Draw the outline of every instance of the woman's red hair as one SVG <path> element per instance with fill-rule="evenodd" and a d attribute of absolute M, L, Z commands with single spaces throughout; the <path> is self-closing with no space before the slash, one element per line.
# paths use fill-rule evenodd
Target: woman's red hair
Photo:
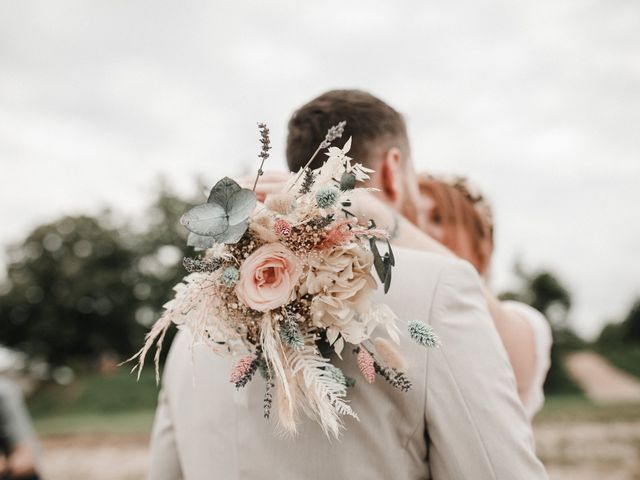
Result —
<path fill-rule="evenodd" d="M 453 252 L 471 262 L 480 274 L 485 274 L 488 270 L 493 248 L 493 227 L 488 211 L 481 215 L 472 199 L 463 189 L 431 176 L 421 175 L 419 181 L 421 193 L 430 196 L 433 200 L 438 211 L 444 236 L 442 243 Z M 463 247 L 467 245 L 471 249 Z"/>

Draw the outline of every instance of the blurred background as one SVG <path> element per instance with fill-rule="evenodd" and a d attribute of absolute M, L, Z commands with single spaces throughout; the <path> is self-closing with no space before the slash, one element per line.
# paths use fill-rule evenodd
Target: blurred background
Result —
<path fill-rule="evenodd" d="M 384 99 L 407 116 L 417 169 L 432 173 L 467 174 L 493 202 L 497 227 L 492 286 L 506 297 L 522 299 L 545 313 L 554 331 L 553 365 L 546 383 L 547 404 L 535 421 L 538 451 L 554 479 L 640 479 L 640 188 L 640 4 L 633 0 L 511 2 L 505 0 L 436 2 L 298 2 L 281 0 L 229 2 L 21 1 L 0 4 L 0 371 L 21 386 L 42 442 L 45 478 L 144 478 L 147 444 L 157 391 L 150 369 L 137 382 L 118 363 L 135 352 L 183 273 L 185 231 L 176 220 L 220 177 L 254 172 L 258 165 L 257 121 L 269 123 L 274 148 L 267 169 L 283 170 L 286 123 L 294 108 L 330 88 L 362 88 Z"/>

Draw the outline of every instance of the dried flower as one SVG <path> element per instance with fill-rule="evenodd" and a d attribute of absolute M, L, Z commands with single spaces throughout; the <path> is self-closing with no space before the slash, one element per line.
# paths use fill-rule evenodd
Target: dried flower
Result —
<path fill-rule="evenodd" d="M 228 288 L 232 288 L 237 282 L 239 278 L 239 272 L 237 268 L 233 266 L 230 266 L 225 269 L 221 277 L 221 282 Z"/>
<path fill-rule="evenodd" d="M 344 374 L 341 369 L 331 364 L 327 364 L 325 368 L 329 373 L 334 380 L 343 385 L 348 386 L 348 382 L 347 378 Z"/>
<path fill-rule="evenodd" d="M 269 419 L 271 413 L 273 398 L 273 393 L 274 384 L 272 380 L 268 380 L 266 383 L 266 387 L 263 402 L 263 415 L 265 419 Z"/>
<path fill-rule="evenodd" d="M 334 205 L 337 201 L 340 195 L 340 191 L 333 187 L 324 187 L 316 192 L 316 201 L 319 208 L 324 209 L 328 208 Z"/>
<path fill-rule="evenodd" d="M 340 121 L 337 125 L 330 127 L 326 135 L 324 141 L 320 145 L 320 149 L 326 148 L 330 146 L 333 141 L 337 139 L 342 137 L 346 125 L 346 121 Z"/>
<path fill-rule="evenodd" d="M 183 265 L 189 273 L 200 272 L 204 272 L 211 273 L 218 270 L 223 264 L 223 259 L 219 258 L 203 259 L 205 260 L 188 257 L 183 258 Z"/>
<path fill-rule="evenodd" d="M 376 374 L 374 365 L 375 361 L 371 354 L 364 348 L 359 348 L 357 355 L 357 363 L 360 370 L 363 376 L 369 384 L 374 383 Z"/>
<path fill-rule="evenodd" d="M 283 323 L 280 328 L 280 336 L 283 342 L 291 347 L 295 350 L 300 351 L 304 346 L 304 339 L 301 332 L 295 319 L 292 315 L 288 315 L 285 319 Z"/>
<path fill-rule="evenodd" d="M 302 184 L 299 191 L 300 194 L 303 195 L 310 192 L 315 180 L 315 175 L 313 171 L 309 168 L 305 168 L 303 174 L 304 176 Z"/>
<path fill-rule="evenodd" d="M 438 347 L 440 344 L 440 340 L 430 325 L 418 320 L 411 320 L 408 325 L 409 334 L 412 339 L 421 345 L 427 347 Z"/>
<path fill-rule="evenodd" d="M 395 370 L 402 372 L 406 371 L 408 367 L 406 360 L 401 354 L 393 345 L 393 344 L 384 338 L 380 337 L 376 337 L 374 340 L 375 347 L 378 354 L 387 365 Z"/>
<path fill-rule="evenodd" d="M 274 227 L 274 231 L 277 235 L 287 237 L 291 235 L 292 229 L 290 223 L 283 219 L 279 219 L 275 222 Z"/>
<path fill-rule="evenodd" d="M 270 194 L 266 197 L 265 202 L 265 206 L 269 209 L 279 214 L 286 215 L 292 212 L 295 208 L 295 203 L 296 201 L 294 196 L 290 194 L 286 193 L 280 193 L 278 194 Z"/>
<path fill-rule="evenodd" d="M 293 295 L 302 271 L 302 264 L 292 251 L 278 243 L 269 243 L 259 248 L 243 261 L 240 267 L 240 278 L 235 290 L 239 300 L 245 305 L 257 311 L 264 312 L 277 308 L 287 303 Z"/>
<path fill-rule="evenodd" d="M 230 377 L 230 383 L 235 383 L 237 388 L 243 387 L 251 378 L 257 369 L 259 364 L 258 355 L 250 354 L 240 359 L 232 371 Z"/>
<path fill-rule="evenodd" d="M 261 160 L 261 164 L 257 173 L 256 179 L 253 187 L 253 191 L 255 191 L 258 181 L 259 177 L 263 175 L 263 167 L 266 160 L 269 156 L 270 145 L 269 130 L 266 124 L 260 122 L 258 125 L 260 131 L 261 139 L 260 137 L 261 146 L 261 150 L 258 156 Z"/>
<path fill-rule="evenodd" d="M 378 287 L 371 273 L 373 258 L 371 252 L 352 242 L 321 251 L 308 259 L 309 269 L 304 286 L 305 292 L 313 296 L 311 307 L 311 313 L 315 325 L 325 328 L 332 328 L 342 334 L 346 341 L 355 344 L 360 343 L 369 336 L 368 325 L 369 315 L 361 315 L 369 312 L 372 292 Z"/>
<path fill-rule="evenodd" d="M 335 224 L 332 228 L 328 230 L 324 239 L 319 248 L 324 249 L 330 248 L 334 246 L 342 244 L 353 238 L 353 233 L 349 226 L 354 222 L 349 219 L 344 219 Z"/>
<path fill-rule="evenodd" d="M 395 370 L 383 367 L 376 362 L 375 361 L 374 366 L 375 372 L 380 375 L 390 384 L 394 387 L 399 389 L 404 392 L 409 391 L 412 387 L 411 383 L 402 372 L 399 372 Z"/>
<path fill-rule="evenodd" d="M 297 184 L 302 175 L 303 175 L 307 172 L 309 167 L 320 150 L 329 147 L 334 140 L 341 137 L 344 131 L 344 127 L 346 126 L 346 121 L 342 121 L 336 125 L 331 127 L 328 131 L 324 139 L 310 158 L 304 167 L 300 171 L 294 182 L 288 187 L 291 188 Z"/>

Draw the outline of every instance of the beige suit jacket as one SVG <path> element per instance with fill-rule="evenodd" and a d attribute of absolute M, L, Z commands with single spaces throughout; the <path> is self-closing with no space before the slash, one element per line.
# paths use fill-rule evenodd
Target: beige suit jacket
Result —
<path fill-rule="evenodd" d="M 401 345 L 411 366 L 407 373 L 414 387 L 406 394 L 390 386 L 380 376 L 372 386 L 363 381 L 350 350 L 337 365 L 348 375 L 358 380 L 349 391 L 349 398 L 361 421 L 346 417 L 346 429 L 339 440 L 328 440 L 315 422 L 304 419 L 295 438 L 279 438 L 275 433 L 275 420 L 263 419 L 264 380 L 258 376 L 242 390 L 236 391 L 228 379 L 234 359 L 220 358 L 204 347 L 195 347 L 191 352 L 188 332 L 181 332 L 174 342 L 166 365 L 152 437 L 150 476 L 151 480 L 197 480 L 276 479 L 281 480 L 342 479 L 365 480 L 470 479 L 535 480 L 547 478 L 544 468 L 535 455 L 531 429 L 517 395 L 514 375 L 483 298 L 478 276 L 468 263 L 414 250 L 396 248 L 397 263 L 391 290 L 386 296 L 380 290 L 377 300 L 388 304 L 404 322 L 401 327 L 406 332 L 406 320 L 420 319 L 430 324 L 441 338 L 442 346 L 436 349 L 426 349 L 417 345 L 405 334 Z"/>

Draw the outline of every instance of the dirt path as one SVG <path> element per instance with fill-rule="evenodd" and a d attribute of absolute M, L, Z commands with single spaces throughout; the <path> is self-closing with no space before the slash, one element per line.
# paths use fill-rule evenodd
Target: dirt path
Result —
<path fill-rule="evenodd" d="M 548 423 L 536 425 L 535 432 L 538 454 L 545 464 L 551 480 L 636 480 L 640 478 L 640 420 L 629 422 L 600 422 L 582 421 L 567 423 Z M 79 435 L 74 435 L 44 438 L 45 451 L 45 478 L 49 480 L 145 480 L 148 457 L 148 437 L 139 435 Z"/>
<path fill-rule="evenodd" d="M 605 404 L 610 403 L 640 402 L 640 382 L 634 377 L 620 370 L 612 365 L 600 355 L 592 351 L 583 351 L 570 354 L 565 358 L 565 364 L 569 373 L 585 392 L 588 397 L 595 403 Z"/>

